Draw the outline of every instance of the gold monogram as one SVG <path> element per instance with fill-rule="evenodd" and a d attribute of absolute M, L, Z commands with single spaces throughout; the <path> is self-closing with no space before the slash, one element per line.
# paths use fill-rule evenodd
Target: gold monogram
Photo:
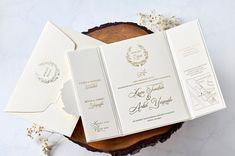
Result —
<path fill-rule="evenodd" d="M 43 62 L 39 64 L 36 70 L 35 74 L 37 78 L 40 82 L 48 84 L 49 83 L 56 81 L 59 77 L 60 73 L 59 69 L 55 63 L 50 61 L 45 61 L 47 62 Z"/>
<path fill-rule="evenodd" d="M 141 45 L 137 45 L 137 47 L 132 47 L 131 45 L 128 49 L 126 57 L 127 61 L 134 66 L 137 67 L 143 66 L 147 61 L 148 57 L 148 51 Z"/>

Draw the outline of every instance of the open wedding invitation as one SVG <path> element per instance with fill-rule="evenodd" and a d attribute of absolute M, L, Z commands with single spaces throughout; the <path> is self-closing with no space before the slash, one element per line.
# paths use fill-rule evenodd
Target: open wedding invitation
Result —
<path fill-rule="evenodd" d="M 91 48 L 86 48 L 75 51 L 68 52 L 67 56 L 72 76 L 77 103 L 82 120 L 87 142 L 91 142 L 111 138 L 122 136 L 160 127 L 175 123 L 193 119 L 221 109 L 226 107 L 221 93 L 213 67 L 206 47 L 198 20 L 195 20 L 168 30 L 164 32 L 159 32 L 114 43 Z"/>

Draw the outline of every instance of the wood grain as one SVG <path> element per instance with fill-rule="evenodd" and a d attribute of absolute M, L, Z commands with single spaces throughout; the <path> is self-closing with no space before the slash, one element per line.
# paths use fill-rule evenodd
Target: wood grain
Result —
<path fill-rule="evenodd" d="M 133 154 L 137 152 L 144 147 L 151 146 L 155 145 L 158 142 L 163 142 L 168 139 L 171 135 L 173 133 L 181 127 L 183 123 L 179 123 L 151 130 L 126 136 L 107 140 L 90 143 L 86 143 L 85 136 L 81 120 L 80 119 L 72 135 L 69 139 L 74 142 L 82 146 L 91 151 L 93 151 L 109 153 L 116 156 L 122 155 Z M 106 43 L 111 43 L 131 38 L 148 34 L 152 32 L 145 28 L 137 25 L 138 24 L 128 22 L 124 23 L 125 22 L 118 22 L 114 23 L 110 23 L 102 25 L 98 27 L 93 28 L 83 33 Z"/>

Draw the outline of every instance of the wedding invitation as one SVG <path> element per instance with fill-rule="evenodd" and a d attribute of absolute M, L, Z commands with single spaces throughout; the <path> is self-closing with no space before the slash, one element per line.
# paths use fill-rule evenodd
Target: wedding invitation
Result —
<path fill-rule="evenodd" d="M 164 32 L 159 32 L 114 43 L 93 48 L 89 48 L 76 51 L 72 51 L 67 54 L 73 80 L 79 112 L 81 115 L 87 142 L 91 142 L 127 135 L 192 119 L 225 108 L 225 104 L 217 80 L 205 43 L 198 20 L 195 20 L 168 30 Z"/>

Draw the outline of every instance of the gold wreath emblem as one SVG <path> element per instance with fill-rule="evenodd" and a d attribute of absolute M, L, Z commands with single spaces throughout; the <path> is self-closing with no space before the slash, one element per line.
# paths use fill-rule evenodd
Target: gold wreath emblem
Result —
<path fill-rule="evenodd" d="M 128 49 L 126 57 L 127 61 L 131 64 L 136 67 L 138 67 L 142 66 L 146 63 L 149 56 L 148 55 L 148 51 L 141 45 L 139 45 L 135 48 L 134 49 L 131 45 Z"/>
<path fill-rule="evenodd" d="M 45 61 L 47 62 L 43 62 L 39 64 L 38 65 L 37 69 L 35 73 L 35 74 L 37 78 L 40 82 L 45 83 L 47 84 L 55 81 L 59 78 L 60 72 L 60 71 L 56 64 L 55 63 L 50 61 Z"/>

